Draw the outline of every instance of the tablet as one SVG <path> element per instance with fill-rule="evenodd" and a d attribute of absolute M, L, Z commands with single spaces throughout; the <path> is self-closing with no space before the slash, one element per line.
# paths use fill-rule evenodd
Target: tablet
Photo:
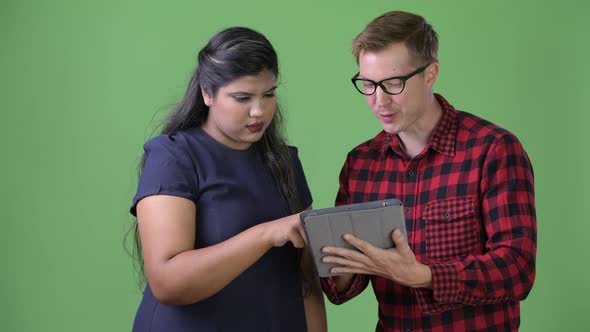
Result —
<path fill-rule="evenodd" d="M 300 216 L 311 251 L 316 269 L 320 277 L 336 276 L 329 271 L 336 264 L 324 263 L 320 260 L 328 254 L 322 253 L 321 249 L 326 246 L 342 247 L 352 249 L 356 249 L 346 242 L 341 236 L 346 233 L 351 234 L 378 247 L 385 248 L 390 248 L 394 246 L 390 233 L 397 228 L 406 236 L 405 221 L 401 202 L 396 199 L 383 200 L 339 206 L 330 208 L 303 211 Z"/>

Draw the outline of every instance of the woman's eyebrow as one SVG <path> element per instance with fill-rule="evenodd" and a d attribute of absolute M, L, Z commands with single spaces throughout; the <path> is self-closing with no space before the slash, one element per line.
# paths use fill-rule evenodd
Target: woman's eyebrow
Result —
<path fill-rule="evenodd" d="M 247 91 L 243 91 L 237 90 L 239 91 L 230 92 L 229 95 L 236 95 L 251 96 L 255 95 L 255 93 Z M 264 94 L 271 92 L 272 92 L 277 89 L 277 85 L 274 86 L 264 92 Z"/>

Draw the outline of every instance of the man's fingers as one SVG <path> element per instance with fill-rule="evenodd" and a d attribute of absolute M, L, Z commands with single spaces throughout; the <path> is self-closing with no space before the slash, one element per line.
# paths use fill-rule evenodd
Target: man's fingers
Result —
<path fill-rule="evenodd" d="M 352 260 L 359 261 L 363 261 L 366 256 L 366 255 L 355 250 L 338 247 L 324 247 L 322 250 L 323 253 L 327 253 L 334 256 L 338 256 Z"/>
<path fill-rule="evenodd" d="M 392 233 L 392 239 L 395 244 L 396 249 L 402 254 L 406 253 L 411 250 L 407 241 L 407 240 L 399 229 L 395 229 Z"/>
<path fill-rule="evenodd" d="M 379 249 L 378 248 L 369 243 L 354 236 L 350 234 L 344 234 L 343 237 L 344 240 L 364 253 L 369 256 L 374 253 L 375 249 Z"/>
<path fill-rule="evenodd" d="M 365 274 L 369 275 L 373 274 L 372 272 L 364 269 L 355 268 L 343 267 L 335 267 L 331 269 L 330 270 L 331 273 L 340 274 L 346 273 L 357 274 Z"/>
<path fill-rule="evenodd" d="M 326 263 L 335 264 L 344 267 L 363 269 L 367 266 L 361 262 L 355 261 L 340 257 L 334 256 L 326 256 L 321 260 Z"/>
<path fill-rule="evenodd" d="M 331 269 L 330 270 L 331 273 L 340 274 L 344 274 L 348 273 L 353 274 L 357 274 L 376 275 L 384 278 L 391 279 L 391 277 L 386 274 L 380 273 L 374 271 L 370 271 L 366 269 L 353 268 L 345 267 L 335 267 Z"/>

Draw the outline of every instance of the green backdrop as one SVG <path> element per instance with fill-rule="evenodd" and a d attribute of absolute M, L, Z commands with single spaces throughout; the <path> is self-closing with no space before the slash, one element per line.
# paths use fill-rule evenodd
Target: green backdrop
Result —
<path fill-rule="evenodd" d="M 392 9 L 408 10 L 424 15 L 440 34 L 440 76 L 436 89 L 458 108 L 482 116 L 516 133 L 531 157 L 535 171 L 539 237 L 537 280 L 530 296 L 522 305 L 522 331 L 583 331 L 590 325 L 587 302 L 590 294 L 588 237 L 590 205 L 587 142 L 583 133 L 590 117 L 583 105 L 589 89 L 588 6 L 585 1 L 290 1 L 65 1 L 0 0 L 0 222 L 0 331 L 129 331 L 141 293 L 135 285 L 132 263 L 123 248 L 122 237 L 132 220 L 127 212 L 137 182 L 135 170 L 142 146 L 185 89 L 198 49 L 216 32 L 227 26 L 243 25 L 255 28 L 267 35 L 278 51 L 282 67 L 279 96 L 287 116 L 289 141 L 300 148 L 300 154 L 317 207 L 332 206 L 337 186 L 337 177 L 346 153 L 355 145 L 375 135 L 379 127 L 362 97 L 355 92 L 348 79 L 357 69 L 350 52 L 350 41 L 373 17 Z M 344 306 L 327 305 L 331 331 L 372 331 L 376 320 L 376 304 L 370 289 Z"/>

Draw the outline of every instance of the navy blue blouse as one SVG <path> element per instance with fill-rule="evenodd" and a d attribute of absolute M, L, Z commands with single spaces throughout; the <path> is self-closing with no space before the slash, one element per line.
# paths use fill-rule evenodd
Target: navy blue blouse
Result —
<path fill-rule="evenodd" d="M 150 140 L 144 145 L 145 163 L 130 212 L 135 215 L 137 202 L 146 196 L 155 195 L 171 195 L 189 198 L 198 206 L 196 223 L 195 248 L 207 247 L 224 241 L 257 224 L 285 217 L 291 213 L 271 173 L 253 146 L 245 150 L 232 149 L 216 141 L 199 127 L 170 136 L 161 135 Z M 306 331 L 306 326 L 301 288 L 301 281 L 296 249 L 290 243 L 282 247 L 272 249 L 218 293 L 207 299 L 190 305 L 163 305 L 156 300 L 148 284 L 136 315 L 133 331 L 171 331 Z M 295 147 L 290 147 L 298 192 L 304 207 L 309 207 L 313 201 Z"/>

